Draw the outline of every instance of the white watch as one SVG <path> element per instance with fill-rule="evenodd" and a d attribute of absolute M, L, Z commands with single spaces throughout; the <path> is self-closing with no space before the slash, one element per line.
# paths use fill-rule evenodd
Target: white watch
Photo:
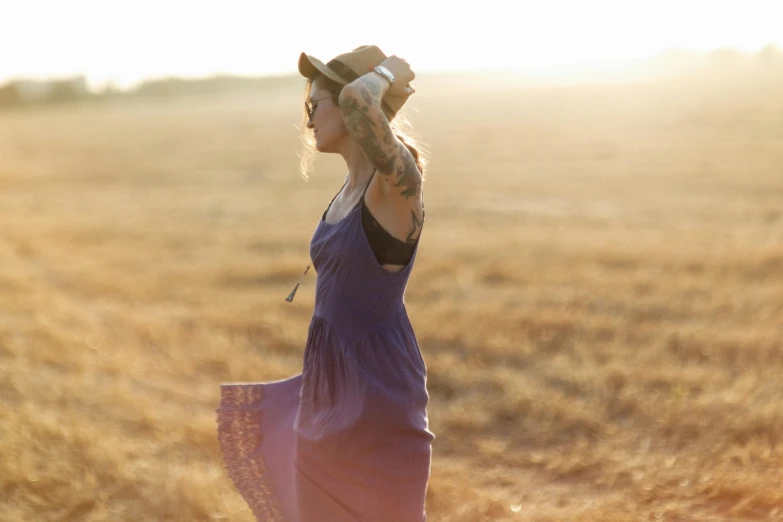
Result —
<path fill-rule="evenodd" d="M 395 78 L 393 74 L 386 68 L 380 65 L 379 65 L 375 67 L 374 66 L 373 71 L 380 75 L 389 82 L 390 85 L 393 85 Z"/>

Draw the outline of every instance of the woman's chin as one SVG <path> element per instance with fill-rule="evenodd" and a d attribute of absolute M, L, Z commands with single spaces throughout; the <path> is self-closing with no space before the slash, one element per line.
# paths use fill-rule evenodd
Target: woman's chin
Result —
<path fill-rule="evenodd" d="M 317 139 L 316 139 L 315 143 L 315 147 L 318 152 L 331 152 L 330 147 L 329 149 L 328 144 L 322 142 Z"/>

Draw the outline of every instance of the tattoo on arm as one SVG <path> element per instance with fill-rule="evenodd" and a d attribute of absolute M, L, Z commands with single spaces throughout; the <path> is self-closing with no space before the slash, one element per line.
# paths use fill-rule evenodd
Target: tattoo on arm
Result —
<path fill-rule="evenodd" d="M 380 133 L 384 143 L 389 143 L 392 138 L 392 133 L 388 122 L 373 120 L 369 114 L 369 106 L 361 104 L 357 99 L 349 95 L 340 100 L 340 107 L 343 114 L 345 123 L 353 137 L 357 141 L 371 163 L 382 173 L 390 172 L 393 168 L 395 161 L 395 156 L 389 156 L 379 140 L 376 128 Z M 362 97 L 366 98 L 368 91 L 362 89 Z"/>
<path fill-rule="evenodd" d="M 380 105 L 381 95 L 381 91 L 377 85 L 371 84 L 360 86 L 360 92 L 365 103 L 369 105 L 374 104 L 374 103 Z"/>
<path fill-rule="evenodd" d="M 394 174 L 397 180 L 386 179 L 396 188 L 402 188 L 400 195 L 407 199 L 419 196 L 421 188 L 421 174 L 411 153 L 404 144 L 396 140 L 389 122 L 380 109 L 383 87 L 378 82 L 366 81 L 353 84 L 356 89 L 344 91 L 340 98 L 339 104 L 347 130 L 361 147 L 367 157 L 380 174 L 387 178 Z"/>
<path fill-rule="evenodd" d="M 405 241 L 409 243 L 412 243 L 416 241 L 418 237 L 417 232 L 421 229 L 422 225 L 422 221 L 420 221 L 413 210 L 411 210 L 413 225 L 412 231 L 410 232 Z"/>
<path fill-rule="evenodd" d="M 405 187 L 401 194 L 406 199 L 419 195 L 421 186 L 421 175 L 415 161 L 410 153 L 407 149 L 404 144 L 400 143 L 397 147 L 401 150 L 397 156 L 403 160 L 398 163 L 396 171 L 397 179 L 394 187 Z"/>

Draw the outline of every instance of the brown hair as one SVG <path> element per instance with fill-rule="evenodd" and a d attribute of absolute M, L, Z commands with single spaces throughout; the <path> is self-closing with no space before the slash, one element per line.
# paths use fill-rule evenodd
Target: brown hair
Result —
<path fill-rule="evenodd" d="M 426 155 L 420 142 L 409 121 L 400 112 L 393 116 L 384 111 L 384 113 L 389 120 L 392 131 L 395 135 L 410 151 L 423 177 L 426 164 Z M 313 135 L 307 127 L 308 117 L 303 109 L 303 118 L 300 139 L 300 173 L 303 178 L 307 179 L 312 168 L 317 152 Z M 333 102 L 337 105 L 343 85 L 322 75 L 318 75 L 307 80 L 304 91 L 304 100 L 307 101 L 310 95 L 313 83 L 317 82 L 331 94 Z"/>

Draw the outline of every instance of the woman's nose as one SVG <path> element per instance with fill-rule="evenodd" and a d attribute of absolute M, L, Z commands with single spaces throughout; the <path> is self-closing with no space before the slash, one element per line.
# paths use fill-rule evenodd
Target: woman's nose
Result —
<path fill-rule="evenodd" d="M 311 117 L 308 117 L 306 127 L 309 129 L 313 129 L 314 127 L 314 125 Z"/>

